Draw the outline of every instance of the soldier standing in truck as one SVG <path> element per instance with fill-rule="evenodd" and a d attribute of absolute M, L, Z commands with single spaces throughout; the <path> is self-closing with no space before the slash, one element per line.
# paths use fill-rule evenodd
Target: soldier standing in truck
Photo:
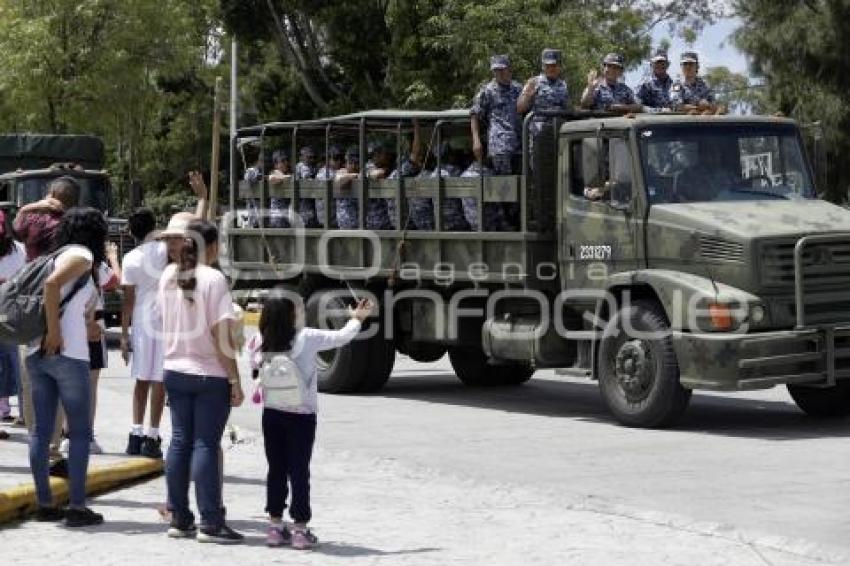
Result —
<path fill-rule="evenodd" d="M 335 178 L 335 183 L 340 189 L 351 192 L 353 182 L 360 178 L 359 155 L 360 151 L 358 146 L 350 146 L 346 152 L 346 161 L 344 167 L 336 171 Z M 340 229 L 354 229 L 358 228 L 358 205 L 357 198 L 352 196 L 347 196 L 335 199 L 336 212 L 337 222 Z"/>
<path fill-rule="evenodd" d="M 652 76 L 641 84 L 637 90 L 636 95 L 637 100 L 647 111 L 670 111 L 672 107 L 670 95 L 673 81 L 668 73 L 669 63 L 666 50 L 659 48 L 650 60 L 652 72 Z"/>
<path fill-rule="evenodd" d="M 321 223 L 319 219 L 324 216 L 323 203 L 312 198 L 301 198 L 299 205 L 299 211 L 305 226 L 310 228 L 321 227 Z M 308 145 L 301 148 L 299 152 L 300 158 L 295 167 L 295 179 L 313 179 L 316 175 L 316 160 L 315 153 L 312 147 Z"/>
<path fill-rule="evenodd" d="M 714 92 L 699 75 L 699 58 L 695 52 L 686 52 L 681 55 L 680 61 L 683 79 L 676 81 L 673 85 L 671 91 L 671 101 L 674 109 L 683 112 L 689 112 L 694 111 L 712 114 L 718 112 L 718 105 L 716 104 Z"/>
<path fill-rule="evenodd" d="M 601 76 L 598 70 L 593 70 L 589 73 L 587 85 L 582 95 L 581 106 L 588 109 L 618 113 L 640 112 L 642 108 L 636 101 L 633 91 L 625 84 L 620 81 L 624 71 L 624 60 L 621 54 L 609 53 L 603 58 L 603 72 Z"/>
<path fill-rule="evenodd" d="M 543 50 L 541 56 L 542 72 L 537 76 L 531 78 L 527 81 L 517 102 L 517 111 L 523 115 L 530 110 L 534 112 L 535 116 L 530 128 L 531 142 L 541 131 L 546 119 L 541 113 L 545 111 L 560 110 L 570 110 L 570 98 L 567 84 L 562 77 L 562 54 L 560 50 L 547 48 Z"/>

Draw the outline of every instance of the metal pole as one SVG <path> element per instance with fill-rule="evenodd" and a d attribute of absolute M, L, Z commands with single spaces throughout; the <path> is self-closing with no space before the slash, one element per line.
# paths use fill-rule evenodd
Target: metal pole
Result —
<path fill-rule="evenodd" d="M 220 159 L 220 133 L 221 125 L 220 94 L 222 82 L 222 77 L 217 77 L 215 82 L 214 97 L 212 144 L 210 191 L 209 209 L 208 216 L 211 221 L 214 221 L 217 215 L 219 175 Z"/>
<path fill-rule="evenodd" d="M 236 39 L 231 39 L 231 65 L 230 88 L 230 117 L 229 121 L 230 131 L 230 165 L 229 169 L 230 187 L 230 210 L 235 212 L 236 208 L 237 173 L 236 154 L 236 143 L 238 124 L 238 120 L 237 116 L 238 110 L 238 48 Z"/>

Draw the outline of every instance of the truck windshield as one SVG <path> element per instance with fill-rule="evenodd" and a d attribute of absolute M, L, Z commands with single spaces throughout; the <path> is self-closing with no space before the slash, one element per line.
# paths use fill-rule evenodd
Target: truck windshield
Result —
<path fill-rule="evenodd" d="M 712 124 L 704 126 L 685 125 L 652 127 L 641 130 L 639 134 L 642 166 L 650 202 L 660 203 L 809 198 L 817 198 L 796 128 L 785 124 L 741 125 Z"/>
<path fill-rule="evenodd" d="M 108 213 L 109 197 L 109 186 L 105 177 L 75 177 L 81 188 L 79 205 L 91 207 Z M 17 180 L 17 202 L 19 206 L 40 200 L 46 195 L 47 187 L 56 176 L 46 176 L 44 177 L 30 177 Z"/>

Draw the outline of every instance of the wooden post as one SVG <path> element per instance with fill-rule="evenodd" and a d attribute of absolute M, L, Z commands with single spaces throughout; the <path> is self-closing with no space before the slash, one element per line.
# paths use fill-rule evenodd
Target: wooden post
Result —
<path fill-rule="evenodd" d="M 220 96 L 222 81 L 222 77 L 217 77 L 215 82 L 213 122 L 212 143 L 211 168 L 210 184 L 209 207 L 208 218 L 212 221 L 216 220 L 218 201 L 219 173 L 220 157 L 220 139 L 221 119 Z"/>

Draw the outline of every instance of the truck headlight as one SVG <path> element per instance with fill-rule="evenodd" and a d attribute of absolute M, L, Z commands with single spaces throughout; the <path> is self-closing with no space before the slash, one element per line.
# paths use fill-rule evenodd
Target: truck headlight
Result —
<path fill-rule="evenodd" d="M 764 321 L 766 313 L 764 307 L 761 305 L 753 305 L 750 310 L 750 319 L 752 323 L 759 324 Z"/>

